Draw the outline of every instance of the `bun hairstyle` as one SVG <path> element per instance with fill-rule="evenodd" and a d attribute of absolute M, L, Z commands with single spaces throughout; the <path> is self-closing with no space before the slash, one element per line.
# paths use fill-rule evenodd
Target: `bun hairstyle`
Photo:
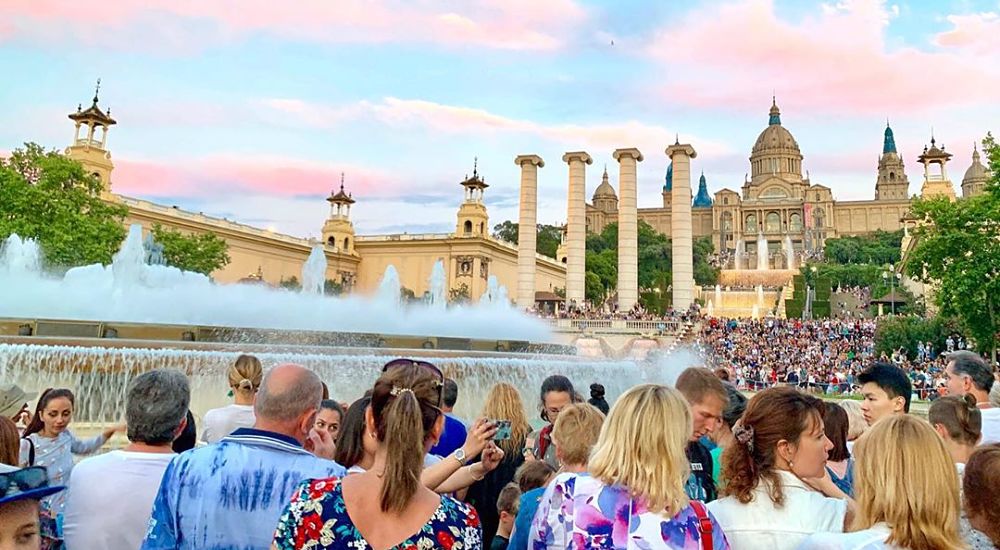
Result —
<path fill-rule="evenodd" d="M 944 396 L 934 401 L 928 412 L 928 420 L 932 426 L 940 425 L 944 426 L 950 438 L 958 443 L 970 446 L 977 445 L 982 434 L 982 414 L 977 405 L 975 396 L 970 393 L 963 396 Z"/>
<path fill-rule="evenodd" d="M 796 444 L 804 432 L 822 423 L 825 408 L 821 400 L 790 387 L 775 387 L 762 391 L 751 398 L 743 415 L 734 428 L 735 442 L 724 449 L 722 457 L 723 478 L 727 480 L 723 493 L 728 496 L 733 496 L 740 502 L 747 505 L 753 498 L 753 491 L 763 479 L 768 483 L 767 487 L 770 498 L 778 506 L 784 505 L 784 497 L 776 467 L 778 459 L 777 446 L 781 439 Z"/>
<path fill-rule="evenodd" d="M 40 395 L 33 415 L 28 425 L 22 435 L 22 437 L 26 437 L 31 434 L 40 432 L 45 425 L 41 419 L 41 414 L 52 400 L 59 398 L 65 398 L 70 402 L 71 406 L 75 407 L 75 397 L 71 390 L 63 388 L 48 388 Z"/>
<path fill-rule="evenodd" d="M 260 387 L 263 377 L 263 370 L 259 359 L 252 355 L 243 354 L 238 357 L 234 365 L 229 368 L 228 373 L 228 381 L 231 388 L 240 393 L 249 394 L 255 394 Z"/>
<path fill-rule="evenodd" d="M 592 383 L 590 386 L 590 391 L 591 399 L 604 399 L 606 391 L 604 385 L 597 383 Z"/>
<path fill-rule="evenodd" d="M 441 402 L 443 381 L 428 369 L 417 364 L 403 364 L 391 368 L 383 373 L 373 387 L 371 402 L 371 409 L 375 424 L 375 435 L 378 442 L 386 446 L 387 455 L 380 498 L 380 507 L 383 512 L 402 512 L 419 488 L 427 435 L 441 416 Z"/>

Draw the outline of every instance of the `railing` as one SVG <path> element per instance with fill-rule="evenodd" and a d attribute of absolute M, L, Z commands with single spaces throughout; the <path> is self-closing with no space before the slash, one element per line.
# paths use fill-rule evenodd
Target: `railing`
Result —
<path fill-rule="evenodd" d="M 647 332 L 652 331 L 675 332 L 680 326 L 682 322 L 674 320 L 637 320 L 615 319 L 549 319 L 548 321 L 554 326 L 558 328 L 575 330 L 600 329 L 606 329 L 625 332 L 630 331 L 638 331 Z"/>

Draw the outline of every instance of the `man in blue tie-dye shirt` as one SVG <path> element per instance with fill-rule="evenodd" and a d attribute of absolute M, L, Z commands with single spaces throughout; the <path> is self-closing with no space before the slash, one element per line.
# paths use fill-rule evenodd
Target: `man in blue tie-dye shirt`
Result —
<path fill-rule="evenodd" d="M 333 446 L 328 433 L 311 430 L 322 394 L 322 384 L 316 374 L 298 365 L 280 365 L 267 373 L 255 402 L 256 423 L 253 428 L 239 429 L 215 444 L 178 455 L 167 468 L 154 503 L 149 529 L 142 546 L 143 550 L 179 549 L 236 550 L 269 548 L 280 515 L 297 485 L 306 478 L 343 477 L 345 469 L 325 456 L 333 456 Z"/>

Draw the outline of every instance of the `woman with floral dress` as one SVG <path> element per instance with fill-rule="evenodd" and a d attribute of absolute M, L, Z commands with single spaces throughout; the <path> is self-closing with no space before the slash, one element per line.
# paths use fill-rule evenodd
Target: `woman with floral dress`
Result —
<path fill-rule="evenodd" d="M 689 475 L 685 447 L 692 430 L 692 416 L 684 397 L 676 390 L 663 385 L 647 384 L 634 387 L 619 398 L 610 412 L 589 463 L 589 474 L 561 474 L 550 484 L 541 500 L 530 534 L 529 548 L 533 550 L 568 549 L 653 549 L 720 550 L 728 549 L 729 545 L 721 528 L 702 503 L 688 500 L 684 488 Z"/>
<path fill-rule="evenodd" d="M 387 364 L 373 389 L 370 406 L 365 413 L 366 430 L 378 442 L 373 464 L 367 471 L 339 479 L 309 480 L 300 485 L 279 520 L 272 548 L 276 550 L 307 549 L 340 549 L 363 550 L 375 548 L 481 550 L 482 534 L 479 518 L 473 508 L 448 496 L 439 495 L 421 484 L 420 477 L 425 453 L 441 433 L 444 418 L 441 409 L 443 374 L 430 363 L 397 359 Z M 464 455 L 457 452 L 444 460 L 464 461 Z"/>

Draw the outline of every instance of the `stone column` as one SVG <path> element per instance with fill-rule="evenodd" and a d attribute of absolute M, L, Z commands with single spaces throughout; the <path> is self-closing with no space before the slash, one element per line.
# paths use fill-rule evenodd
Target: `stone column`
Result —
<path fill-rule="evenodd" d="M 544 167 L 544 161 L 538 155 L 520 155 L 515 158 L 515 162 L 521 169 L 519 230 L 518 237 L 518 274 L 516 302 L 518 308 L 522 310 L 532 308 L 535 302 L 536 251 L 537 231 L 537 167 Z"/>
<path fill-rule="evenodd" d="M 618 303 L 619 311 L 628 311 L 638 302 L 638 235 L 636 170 L 637 162 L 644 160 L 641 152 L 635 148 L 614 150 L 613 158 L 620 163 L 619 191 L 618 240 Z"/>
<path fill-rule="evenodd" d="M 678 311 L 688 310 L 694 299 L 692 219 L 692 198 L 690 176 L 690 159 L 696 157 L 696 153 L 692 145 L 676 143 L 665 150 L 666 154 L 673 162 L 673 177 L 671 223 L 672 261 L 672 290 L 673 308 Z"/>
<path fill-rule="evenodd" d="M 568 203 L 565 249 L 567 254 L 566 286 L 565 291 L 567 305 L 574 303 L 581 305 L 585 298 L 586 213 L 585 208 L 586 197 L 585 178 L 585 165 L 592 164 L 592 158 L 585 152 L 567 152 L 561 159 L 569 164 Z"/>

